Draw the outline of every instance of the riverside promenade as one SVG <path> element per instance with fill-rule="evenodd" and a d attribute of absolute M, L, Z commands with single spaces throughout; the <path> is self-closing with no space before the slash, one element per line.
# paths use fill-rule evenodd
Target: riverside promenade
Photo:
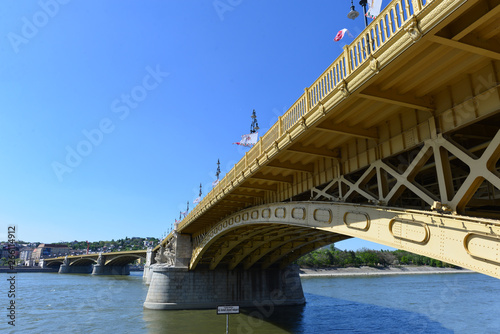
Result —
<path fill-rule="evenodd" d="M 428 266 L 400 266 L 382 267 L 380 268 L 365 266 L 359 267 L 337 268 L 301 268 L 299 273 L 300 277 L 329 277 L 352 276 L 365 276 L 388 275 L 408 275 L 431 274 L 445 274 L 468 273 L 475 273 L 475 272 L 467 269 L 455 268 L 443 268 Z"/>
<path fill-rule="evenodd" d="M 1 266 L 0 269 L 0 273 L 10 273 L 15 272 L 19 273 L 24 272 L 36 273 L 41 272 L 58 272 L 58 268 L 49 268 L 29 267 L 15 267 L 11 270 L 9 266 Z"/>

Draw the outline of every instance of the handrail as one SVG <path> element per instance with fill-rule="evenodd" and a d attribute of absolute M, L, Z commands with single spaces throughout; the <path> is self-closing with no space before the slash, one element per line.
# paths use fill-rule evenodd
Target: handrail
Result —
<path fill-rule="evenodd" d="M 297 100 L 260 139 L 256 145 L 243 157 L 205 197 L 179 224 L 179 228 L 184 227 L 189 221 L 198 216 L 205 207 L 228 187 L 232 187 L 237 178 L 256 160 L 304 116 L 347 79 L 351 76 L 353 72 L 361 66 L 375 53 L 391 39 L 396 33 L 402 29 L 405 23 L 431 3 L 438 0 L 393 0 L 368 26 L 365 30 L 348 45 L 344 47 L 344 51 L 305 91 Z"/>

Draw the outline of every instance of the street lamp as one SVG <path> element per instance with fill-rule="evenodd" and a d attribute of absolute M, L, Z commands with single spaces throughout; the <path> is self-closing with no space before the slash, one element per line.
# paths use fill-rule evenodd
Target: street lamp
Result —
<path fill-rule="evenodd" d="M 355 19 L 359 16 L 359 12 L 355 10 L 355 6 L 353 4 L 353 0 L 351 0 L 351 9 L 347 16 L 350 19 Z M 367 0 L 360 0 L 359 4 L 363 7 L 364 19 L 365 23 L 365 27 L 369 26 L 368 25 L 368 21 L 366 16 L 366 12 Z"/>
<path fill-rule="evenodd" d="M 355 10 L 355 6 L 353 4 L 353 0 L 351 0 L 351 10 L 348 14 L 347 16 L 348 18 L 353 20 L 357 18 L 359 16 L 359 12 Z"/>
<path fill-rule="evenodd" d="M 366 8 L 367 4 L 367 0 L 362 0 L 358 3 L 363 7 L 364 19 L 365 23 L 365 27 L 369 26 L 368 25 L 368 20 L 366 14 L 367 13 Z"/>
<path fill-rule="evenodd" d="M 217 166 L 216 177 L 218 181 L 219 179 L 219 177 L 221 172 L 220 167 L 220 161 L 219 158 L 217 164 L 218 168 Z"/>
<path fill-rule="evenodd" d="M 251 116 L 252 120 L 250 131 L 250 133 L 254 133 L 258 132 L 259 128 L 257 120 L 257 118 L 256 114 L 255 109 L 254 109 Z"/>

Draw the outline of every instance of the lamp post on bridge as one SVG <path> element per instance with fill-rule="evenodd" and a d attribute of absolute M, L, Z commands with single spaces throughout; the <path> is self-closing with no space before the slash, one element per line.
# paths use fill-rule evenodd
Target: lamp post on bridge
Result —
<path fill-rule="evenodd" d="M 252 120 L 250 131 L 251 134 L 258 132 L 259 128 L 257 120 L 257 118 L 256 114 L 255 109 L 254 109 L 251 116 Z"/>
<path fill-rule="evenodd" d="M 372 40 L 367 44 L 368 51 L 363 48 L 364 55 L 369 54 L 373 51 L 375 47 L 375 43 L 372 39 L 370 33 L 368 32 L 367 34 L 368 40 Z M 368 26 L 367 9 L 367 0 L 360 0 L 359 3 L 362 7 L 363 9 L 365 28 Z M 359 12 L 356 11 L 353 2 L 353 0 L 351 0 L 351 9 L 347 16 L 348 18 L 353 19 L 353 20 L 359 16 Z"/>
<path fill-rule="evenodd" d="M 347 16 L 348 18 L 353 20 L 355 19 L 359 16 L 359 12 L 355 10 L 355 7 L 353 3 L 353 0 L 351 0 L 351 9 Z M 367 19 L 366 12 L 367 0 L 361 0 L 359 3 L 363 8 L 365 27 L 365 29 L 368 25 L 368 21 Z"/>
<path fill-rule="evenodd" d="M 217 180 L 219 180 L 220 174 L 221 173 L 220 166 L 220 160 L 218 159 L 217 165 L 216 176 Z"/>
<path fill-rule="evenodd" d="M 219 180 L 221 172 L 220 169 L 220 161 L 218 158 L 217 165 L 217 170 L 215 176 L 216 176 L 216 180 L 212 182 L 212 187 L 218 186 L 216 185 L 218 184 L 220 180 Z"/>

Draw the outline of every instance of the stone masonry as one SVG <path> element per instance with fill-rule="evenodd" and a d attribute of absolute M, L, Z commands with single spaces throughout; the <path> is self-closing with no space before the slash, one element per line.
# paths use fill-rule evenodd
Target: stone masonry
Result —
<path fill-rule="evenodd" d="M 203 269 L 188 270 L 191 253 L 191 242 L 189 236 L 178 235 L 175 246 L 176 265 L 154 264 L 150 267 L 152 272 L 150 285 L 144 306 L 148 309 L 200 309 L 215 308 L 220 305 L 238 305 L 242 307 L 258 307 L 280 305 L 297 305 L 306 303 L 303 292 L 297 266 L 290 266 L 282 270 L 274 268 L 270 268 L 265 270 L 258 268 L 228 270 L 224 268 L 216 268 L 215 270 Z"/>

